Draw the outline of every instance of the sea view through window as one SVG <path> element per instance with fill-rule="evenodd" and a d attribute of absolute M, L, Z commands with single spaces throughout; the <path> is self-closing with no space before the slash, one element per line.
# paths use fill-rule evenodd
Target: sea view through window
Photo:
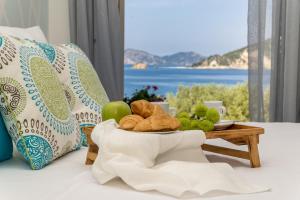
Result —
<path fill-rule="evenodd" d="M 156 93 L 166 97 L 169 102 L 180 110 L 184 110 L 188 107 L 184 105 L 206 100 L 223 100 L 227 107 L 234 106 L 227 117 L 242 120 L 247 120 L 248 116 L 247 106 L 248 96 L 247 88 L 248 72 L 247 27 L 247 18 L 248 0 L 209 0 L 205 1 L 193 0 L 127 0 L 125 7 L 125 47 L 124 58 L 125 80 L 125 96 L 129 97 L 137 90 L 149 86 L 158 86 Z M 267 66 L 264 84 L 269 85 L 270 57 L 265 57 L 265 65 Z M 233 96 L 242 98 L 236 102 L 232 101 Z M 270 41 L 266 40 L 266 49 L 270 49 Z M 238 105 L 241 111 L 233 111 Z"/>

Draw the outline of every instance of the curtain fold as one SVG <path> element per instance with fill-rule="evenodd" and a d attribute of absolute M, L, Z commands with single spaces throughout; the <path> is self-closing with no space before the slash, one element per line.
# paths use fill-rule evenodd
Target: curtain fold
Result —
<path fill-rule="evenodd" d="M 111 100 L 119 100 L 123 98 L 124 90 L 124 67 L 123 63 L 124 57 L 123 42 L 122 17 L 120 14 L 119 0 L 69 0 L 70 16 L 71 41 L 81 47 L 89 57 L 93 64 L 110 99 Z"/>
<path fill-rule="evenodd" d="M 249 101 L 249 112 L 251 121 L 264 121 L 264 103 L 263 82 L 264 66 L 265 44 L 265 36 L 266 14 L 266 10 L 267 0 L 249 0 L 248 3 L 248 66 L 248 79 Z"/>
<path fill-rule="evenodd" d="M 93 20 L 93 2 L 94 0 L 85 1 L 81 0 L 69 0 L 69 6 L 70 24 L 70 28 L 71 40 L 72 42 L 77 44 L 88 56 L 91 59 L 92 63 L 94 59 L 93 55 L 94 49 L 93 39 L 94 41 Z"/>
<path fill-rule="evenodd" d="M 300 1 L 296 0 L 273 0 L 273 12 L 272 35 L 272 60 L 270 106 L 270 121 L 281 122 L 300 122 L 300 48 Z"/>
<path fill-rule="evenodd" d="M 0 25 L 3 26 L 20 27 L 25 28 L 33 26 L 40 26 L 44 33 L 48 36 L 49 20 L 49 4 L 50 4 L 49 0 L 0 0 Z"/>

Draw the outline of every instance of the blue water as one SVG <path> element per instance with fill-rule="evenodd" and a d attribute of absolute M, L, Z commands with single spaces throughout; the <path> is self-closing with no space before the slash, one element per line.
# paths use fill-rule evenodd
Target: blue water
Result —
<path fill-rule="evenodd" d="M 214 70 L 216 69 L 195 69 L 175 67 L 149 67 L 144 70 L 140 70 L 132 69 L 130 65 L 125 65 L 125 95 L 131 95 L 136 89 L 140 89 L 148 85 L 155 85 L 159 87 L 158 94 L 165 94 L 171 92 L 175 94 L 177 90 L 179 85 L 189 86 L 203 84 L 213 84 L 234 85 L 240 83 L 246 82 L 248 79 L 248 70 L 226 69 Z M 265 84 L 267 84 L 269 77 L 269 72 L 265 79 Z"/>

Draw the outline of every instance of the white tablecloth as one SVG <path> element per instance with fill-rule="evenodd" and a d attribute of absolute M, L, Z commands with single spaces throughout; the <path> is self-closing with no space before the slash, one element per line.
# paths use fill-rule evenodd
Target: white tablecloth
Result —
<path fill-rule="evenodd" d="M 126 184 L 139 191 L 158 191 L 162 193 L 176 197 L 181 197 L 192 194 L 196 196 L 213 195 L 221 196 L 229 192 L 237 194 L 248 194 L 268 191 L 269 188 L 250 183 L 244 180 L 241 176 L 236 174 L 232 167 L 226 163 L 209 163 L 206 158 L 200 146 L 204 143 L 206 138 L 204 132 L 199 130 L 180 131 L 170 134 L 133 133 L 119 129 L 115 120 L 108 120 L 97 125 L 94 129 L 92 135 L 93 142 L 98 145 L 100 151 L 92 168 L 93 174 L 100 184 L 105 184 L 109 181 L 117 177 L 121 178 Z M 187 160 L 188 156 L 191 159 Z"/>

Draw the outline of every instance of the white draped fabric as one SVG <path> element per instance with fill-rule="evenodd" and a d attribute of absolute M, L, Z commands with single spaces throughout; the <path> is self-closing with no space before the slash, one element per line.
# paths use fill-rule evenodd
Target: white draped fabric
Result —
<path fill-rule="evenodd" d="M 117 177 L 121 178 L 126 184 L 139 191 L 148 191 L 155 190 L 172 196 L 179 197 L 191 193 L 200 196 L 207 194 L 222 195 L 230 193 L 245 194 L 267 191 L 269 188 L 249 184 L 236 174 L 232 167 L 225 163 L 209 163 L 202 151 L 200 146 L 205 142 L 205 134 L 199 130 L 184 131 L 171 134 L 156 134 L 134 133 L 118 129 L 115 120 L 108 120 L 96 126 L 92 134 L 92 139 L 99 147 L 99 154 L 92 168 L 93 174 L 100 184 L 104 184 Z"/>

